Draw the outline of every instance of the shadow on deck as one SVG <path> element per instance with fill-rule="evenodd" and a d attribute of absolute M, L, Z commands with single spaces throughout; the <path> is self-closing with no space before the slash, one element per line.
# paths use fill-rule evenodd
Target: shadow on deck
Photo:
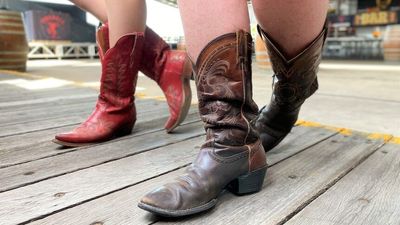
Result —
<path fill-rule="evenodd" d="M 256 194 L 238 197 L 226 192 L 221 197 L 216 207 L 206 213 L 177 220 L 159 218 L 139 209 L 136 205 L 141 196 L 154 188 L 180 174 L 194 158 L 204 138 L 204 131 L 194 106 L 185 122 L 172 134 L 165 133 L 163 126 L 168 114 L 165 102 L 153 100 L 137 100 L 138 118 L 133 134 L 107 143 L 77 148 L 61 148 L 50 141 L 56 132 L 69 130 L 85 119 L 91 111 L 97 96 L 96 90 L 67 86 L 54 89 L 28 90 L 18 87 L 16 77 L 0 74 L 0 224 L 106 225 L 170 224 L 368 224 L 400 224 L 400 141 L 389 136 L 374 135 L 334 128 L 301 121 L 280 145 L 268 154 L 269 169 L 262 191 Z"/>

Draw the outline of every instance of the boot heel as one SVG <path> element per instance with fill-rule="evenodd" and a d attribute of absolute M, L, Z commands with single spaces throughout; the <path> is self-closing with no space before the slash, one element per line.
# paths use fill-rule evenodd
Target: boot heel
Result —
<path fill-rule="evenodd" d="M 228 186 L 228 190 L 235 194 L 240 195 L 248 194 L 258 192 L 262 189 L 263 184 L 267 168 L 267 166 L 264 167 L 259 169 L 251 172 L 245 175 L 243 175 L 232 181 L 231 182 Z"/>
<path fill-rule="evenodd" d="M 115 132 L 115 136 L 118 137 L 120 137 L 131 134 L 132 132 L 133 126 L 128 125 L 123 127 L 122 127 Z"/>

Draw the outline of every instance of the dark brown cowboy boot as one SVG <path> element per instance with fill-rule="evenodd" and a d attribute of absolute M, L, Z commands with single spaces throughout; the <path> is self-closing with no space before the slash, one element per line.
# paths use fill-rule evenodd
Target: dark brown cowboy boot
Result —
<path fill-rule="evenodd" d="M 221 36 L 209 43 L 201 53 L 194 68 L 199 102 L 199 109 L 201 118 L 205 124 L 206 134 L 206 141 L 202 146 L 199 154 L 193 164 L 187 168 L 186 173 L 175 180 L 151 192 L 141 199 L 138 206 L 143 209 L 162 216 L 175 217 L 194 214 L 209 209 L 215 205 L 219 194 L 226 188 L 236 194 L 245 194 L 258 192 L 262 187 L 267 166 L 264 150 L 256 131 L 250 125 L 250 120 L 256 117 L 258 110 L 252 98 L 251 69 L 251 50 L 252 43 L 250 34 L 241 31 L 236 33 L 231 33 Z"/>
<path fill-rule="evenodd" d="M 258 25 L 258 32 L 265 42 L 272 64 L 272 68 L 274 72 L 274 76 L 277 80 L 273 85 L 273 93 L 269 105 L 262 108 L 256 120 L 252 122 L 259 133 L 264 149 L 269 151 L 281 142 L 291 130 L 297 120 L 301 106 L 307 98 L 311 96 L 318 88 L 317 74 L 319 65 L 321 60 L 321 55 L 324 42 L 326 38 L 327 29 L 326 26 L 315 40 L 305 49 L 295 57 L 289 60 L 285 57 L 278 47 Z"/>

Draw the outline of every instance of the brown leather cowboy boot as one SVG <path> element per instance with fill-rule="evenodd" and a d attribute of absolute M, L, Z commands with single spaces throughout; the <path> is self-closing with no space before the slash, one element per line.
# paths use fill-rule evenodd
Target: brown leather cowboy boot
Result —
<path fill-rule="evenodd" d="M 258 25 L 258 32 L 265 42 L 272 64 L 272 68 L 274 72 L 274 80 L 277 79 L 273 84 L 273 93 L 269 105 L 262 108 L 256 120 L 252 121 L 260 136 L 264 149 L 269 151 L 281 142 L 291 130 L 297 120 L 301 106 L 307 98 L 311 96 L 318 88 L 317 74 L 319 64 L 320 64 L 323 45 L 326 38 L 327 28 L 326 26 L 314 41 L 297 56 L 289 60 L 287 59 L 279 48 Z"/>
<path fill-rule="evenodd" d="M 56 135 L 54 142 L 61 145 L 74 147 L 106 141 L 118 136 L 130 134 L 135 123 L 136 119 L 136 113 L 133 94 L 136 84 L 139 65 L 141 59 L 144 37 L 143 33 L 133 33 L 122 36 L 113 48 L 109 48 L 108 35 L 108 29 L 101 27 L 97 33 L 100 59 L 102 63 L 102 71 L 100 93 L 95 109 L 86 121 L 70 132 Z"/>
<path fill-rule="evenodd" d="M 218 196 L 225 188 L 237 194 L 246 194 L 260 191 L 262 187 L 267 166 L 264 150 L 256 131 L 250 125 L 250 120 L 256 117 L 258 109 L 252 98 L 251 69 L 251 50 L 252 44 L 251 35 L 242 31 L 226 34 L 217 38 L 209 43 L 202 51 L 194 67 L 199 105 L 200 116 L 205 124 L 206 134 L 206 141 L 202 146 L 196 160 L 187 169 L 185 174 L 179 177 L 174 181 L 154 190 L 141 199 L 138 206 L 143 209 L 162 216 L 176 217 L 194 214 L 209 209 L 215 205 Z"/>
<path fill-rule="evenodd" d="M 169 45 L 159 36 L 147 26 L 145 33 L 144 49 L 140 66 L 140 71 L 153 80 L 158 84 L 164 93 L 169 107 L 170 116 L 165 124 L 165 128 L 169 133 L 180 124 L 185 118 L 190 107 L 191 101 L 190 79 L 192 72 L 191 64 L 185 51 L 171 50 Z"/>

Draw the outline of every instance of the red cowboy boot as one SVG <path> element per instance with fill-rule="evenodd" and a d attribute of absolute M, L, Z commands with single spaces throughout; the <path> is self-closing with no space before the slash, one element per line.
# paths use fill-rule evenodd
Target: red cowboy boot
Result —
<path fill-rule="evenodd" d="M 152 30 L 147 27 L 145 35 L 144 49 L 140 66 L 140 71 L 150 78 L 157 82 L 164 93 L 169 107 L 170 116 L 165 125 L 165 129 L 170 132 L 180 124 L 185 118 L 190 107 L 191 100 L 190 79 L 192 71 L 190 61 L 184 51 L 171 50 L 168 44 Z"/>
<path fill-rule="evenodd" d="M 130 134 L 135 123 L 136 119 L 136 113 L 133 94 L 137 79 L 137 75 L 142 54 L 142 50 L 144 39 L 143 33 L 133 33 L 127 34 L 120 38 L 113 48 L 109 48 L 108 35 L 108 29 L 104 26 L 97 31 L 97 40 L 99 48 L 99 53 L 102 66 L 102 71 L 100 93 L 95 109 L 86 121 L 72 131 L 67 133 L 58 134 L 53 141 L 61 145 L 74 147 L 106 141 L 118 136 Z"/>

